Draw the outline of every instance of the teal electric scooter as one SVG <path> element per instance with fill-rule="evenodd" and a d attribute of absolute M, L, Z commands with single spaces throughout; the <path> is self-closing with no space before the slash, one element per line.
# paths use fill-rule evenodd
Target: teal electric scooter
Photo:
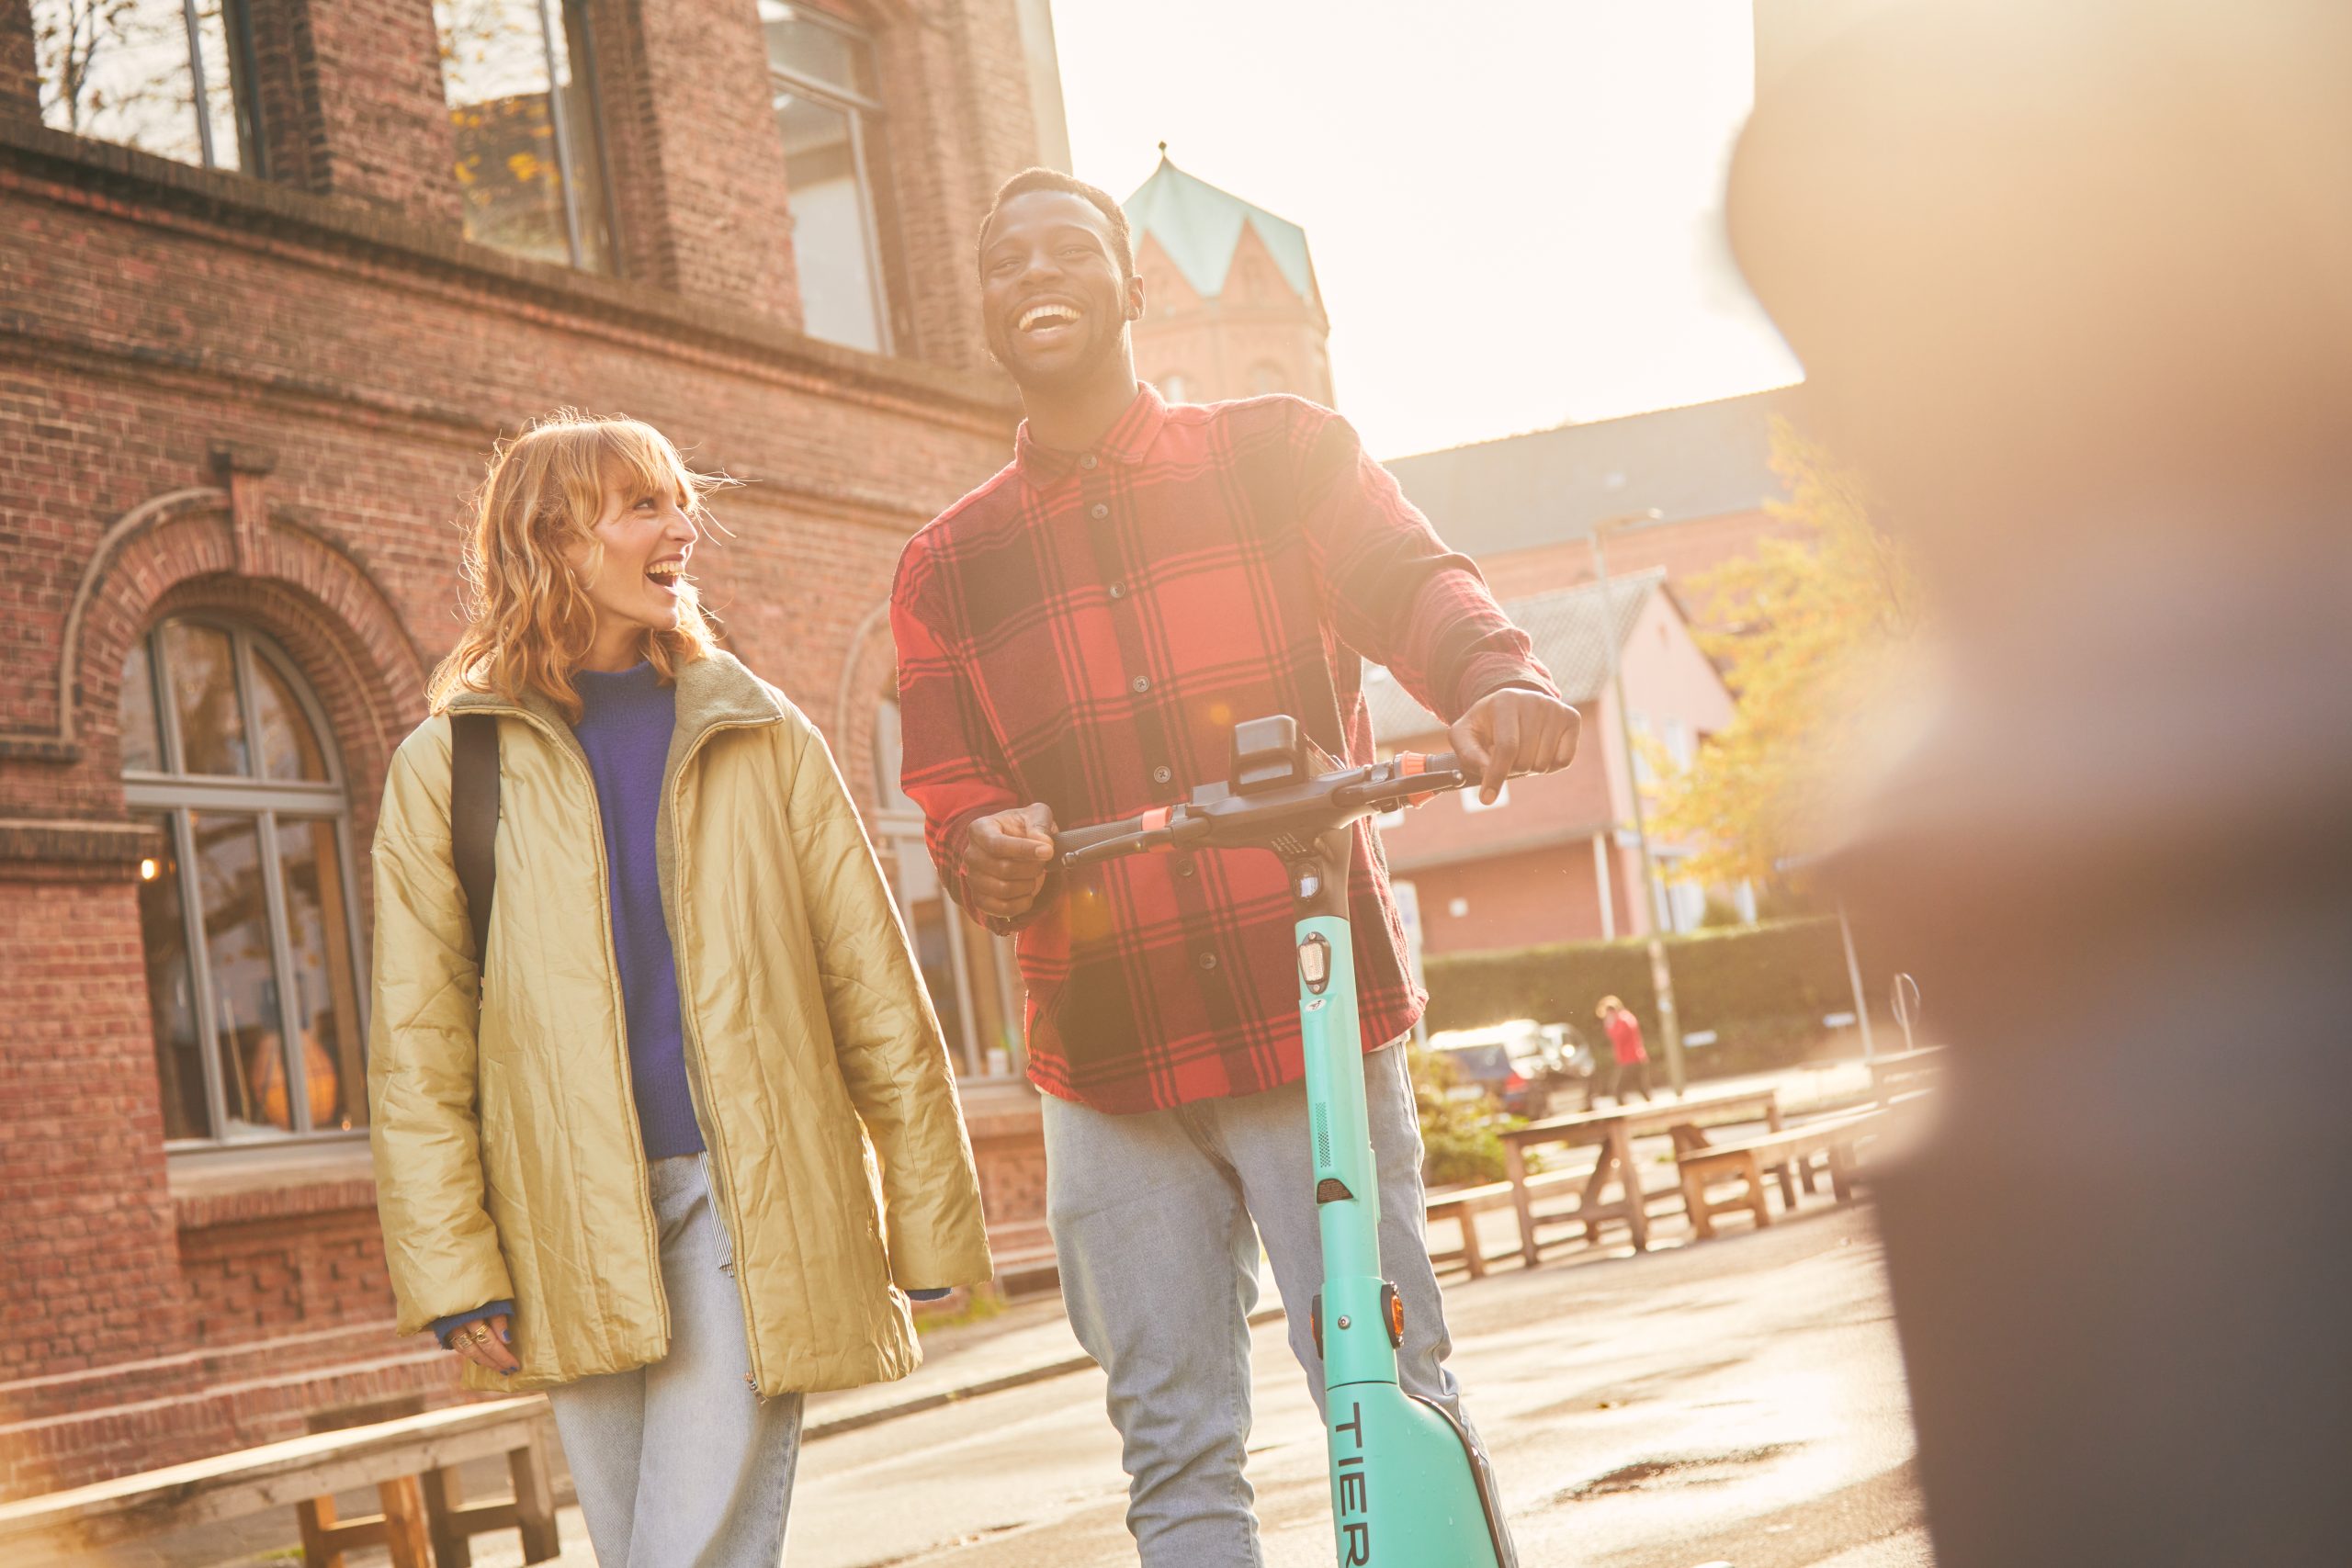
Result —
<path fill-rule="evenodd" d="M 1060 865 L 1070 870 L 1117 856 L 1166 848 L 1264 848 L 1283 859 L 1294 895 L 1302 1029 L 1324 1268 L 1324 1292 L 1313 1303 L 1315 1339 L 1325 1367 L 1327 1427 L 1337 1552 L 1340 1568 L 1516 1568 L 1515 1553 L 1476 1440 L 1440 1406 L 1400 1389 L 1396 1359 L 1405 1324 L 1401 1298 L 1383 1275 L 1378 1245 L 1378 1195 L 1364 1096 L 1347 892 L 1356 819 L 1469 784 L 1452 755 L 1403 755 L 1371 766 L 1341 768 L 1301 735 L 1295 718 L 1275 716 L 1235 727 L 1229 781 L 1196 789 L 1186 802 L 1122 821 L 1070 829 L 1055 840 Z"/>

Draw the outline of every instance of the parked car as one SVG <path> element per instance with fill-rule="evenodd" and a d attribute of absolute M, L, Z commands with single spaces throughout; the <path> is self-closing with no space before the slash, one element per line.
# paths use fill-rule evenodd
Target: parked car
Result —
<path fill-rule="evenodd" d="M 1560 1102 L 1589 1106 L 1594 1065 L 1592 1054 L 1573 1027 L 1564 1023 L 1542 1024 L 1526 1018 L 1475 1029 L 1439 1032 L 1429 1036 L 1428 1050 L 1452 1064 L 1455 1081 L 1450 1093 L 1458 1098 L 1489 1097 L 1507 1113 L 1535 1119 L 1563 1108 Z"/>

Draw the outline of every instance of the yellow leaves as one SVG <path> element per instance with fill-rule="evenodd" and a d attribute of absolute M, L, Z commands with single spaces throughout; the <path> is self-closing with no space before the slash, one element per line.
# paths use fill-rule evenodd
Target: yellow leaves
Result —
<path fill-rule="evenodd" d="M 1688 872 L 1702 882 L 1770 876 L 1775 863 L 1822 837 L 1837 779 L 1852 765 L 1876 716 L 1886 710 L 1920 616 L 1917 581 L 1894 542 L 1871 523 L 1860 481 L 1781 423 L 1774 430 L 1773 467 L 1789 485 L 1790 499 L 1767 508 L 1792 533 L 1762 541 L 1753 556 L 1732 560 L 1700 581 L 1717 620 L 1733 629 L 1702 638 L 1740 705 L 1732 726 L 1704 742 L 1691 769 L 1661 778 L 1656 831 L 1697 846 Z"/>

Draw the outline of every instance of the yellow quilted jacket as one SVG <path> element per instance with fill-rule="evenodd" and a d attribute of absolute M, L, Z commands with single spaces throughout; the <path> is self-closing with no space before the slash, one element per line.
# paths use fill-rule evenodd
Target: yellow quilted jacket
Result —
<path fill-rule="evenodd" d="M 787 700 L 723 653 L 683 667 L 657 832 L 662 897 L 675 954 L 688 1072 L 719 1211 L 731 1238 L 754 1377 L 763 1394 L 848 1387 L 905 1376 L 921 1359 L 903 1290 L 979 1282 L 991 1273 L 976 1176 L 944 1043 L 878 867 L 822 737 Z M 514 1377 L 468 1368 L 471 1386 L 525 1390 L 639 1366 L 664 1355 L 670 1325 L 632 1090 L 596 795 L 586 756 L 552 705 L 467 693 L 448 705 L 499 715 L 502 790 L 494 909 L 483 973 L 450 856 L 450 721 L 429 718 L 397 750 L 375 841 L 376 926 L 369 1089 L 380 1218 L 402 1333 L 501 1298 L 515 1301 Z"/>

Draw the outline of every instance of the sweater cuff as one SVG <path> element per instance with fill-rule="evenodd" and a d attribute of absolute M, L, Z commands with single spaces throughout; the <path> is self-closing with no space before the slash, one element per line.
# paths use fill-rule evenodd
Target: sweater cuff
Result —
<path fill-rule="evenodd" d="M 428 1327 L 435 1338 L 445 1348 L 449 1347 L 451 1335 L 458 1329 L 475 1322 L 503 1314 L 511 1318 L 514 1314 L 514 1302 L 506 1300 L 492 1302 L 465 1314 L 435 1319 Z"/>

